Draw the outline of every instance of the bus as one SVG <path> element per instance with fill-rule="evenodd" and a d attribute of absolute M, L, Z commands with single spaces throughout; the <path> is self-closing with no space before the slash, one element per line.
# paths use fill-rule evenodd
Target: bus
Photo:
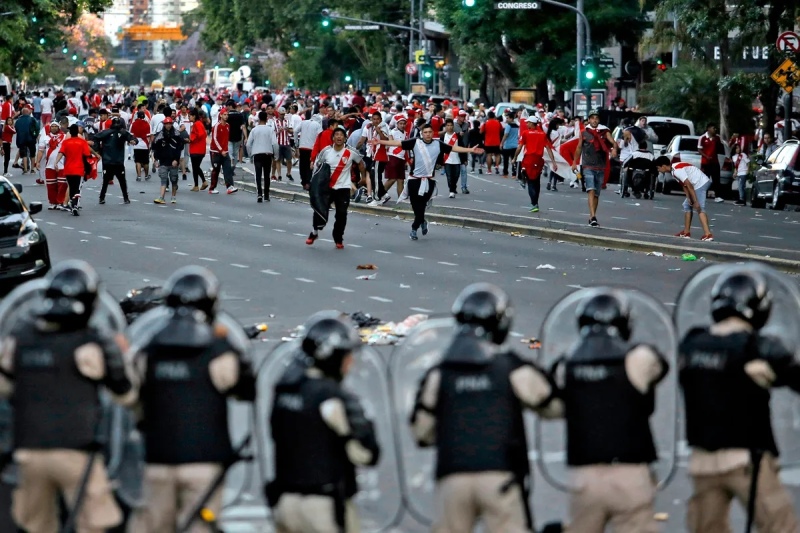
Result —
<path fill-rule="evenodd" d="M 80 91 L 84 92 L 88 91 L 90 86 L 88 78 L 85 76 L 71 76 L 67 77 L 63 85 L 63 90 L 65 93 L 69 93 L 73 91 Z"/>
<path fill-rule="evenodd" d="M 231 87 L 232 84 L 230 79 L 233 69 L 229 68 L 216 68 L 205 70 L 204 84 L 212 87 L 215 89 L 226 88 Z"/>

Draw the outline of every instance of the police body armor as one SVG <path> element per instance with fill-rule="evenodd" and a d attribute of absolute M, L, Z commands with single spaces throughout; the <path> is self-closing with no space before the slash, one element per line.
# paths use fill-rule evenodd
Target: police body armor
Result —
<path fill-rule="evenodd" d="M 653 390 L 643 395 L 631 384 L 626 372 L 625 360 L 630 348 L 627 341 L 601 333 L 592 333 L 579 344 L 566 361 L 566 385 L 563 394 L 566 416 L 567 440 L 567 461 L 570 466 L 582 466 L 598 464 L 625 463 L 633 464 L 650 463 L 656 460 L 657 456 L 649 421 L 655 407 L 655 394 Z"/>
<path fill-rule="evenodd" d="M 489 343 L 469 334 L 459 334 L 454 339 L 438 369 L 442 374 L 435 413 L 436 417 L 437 480 L 450 474 L 491 471 L 510 471 L 522 478 L 528 475 L 527 447 L 521 406 L 509 382 L 509 375 L 523 363 L 513 354 L 493 354 Z"/>
<path fill-rule="evenodd" d="M 228 433 L 227 397 L 215 388 L 209 375 L 210 361 L 232 348 L 225 339 L 216 338 L 211 325 L 197 323 L 191 318 L 176 317 L 166 323 L 161 331 L 157 333 L 143 351 L 147 359 L 145 384 L 141 392 L 144 405 L 144 418 L 146 459 L 148 463 L 162 464 L 209 463 L 226 463 L 234 459 L 234 454 Z"/>

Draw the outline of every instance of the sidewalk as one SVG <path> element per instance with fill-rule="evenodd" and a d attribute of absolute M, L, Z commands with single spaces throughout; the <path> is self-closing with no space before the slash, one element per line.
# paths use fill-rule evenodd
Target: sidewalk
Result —
<path fill-rule="evenodd" d="M 588 226 L 588 207 L 585 193 L 562 184 L 557 192 L 546 191 L 543 184 L 539 213 L 531 213 L 527 192 L 514 180 L 495 175 L 479 175 L 469 172 L 469 195 L 458 194 L 455 199 L 448 198 L 444 179 L 439 180 L 439 194 L 429 211 L 428 221 L 443 224 L 490 230 L 587 245 L 648 253 L 657 252 L 672 256 L 690 253 L 708 260 L 727 261 L 761 260 L 785 271 L 800 273 L 800 213 L 789 211 L 780 212 L 736 206 L 729 202 L 718 204 L 709 201 L 707 208 L 715 241 L 708 243 L 699 241 L 701 232 L 696 220 L 692 230 L 697 238 L 683 239 L 672 236 L 682 228 L 683 219 L 682 206 L 683 196 L 657 194 L 654 200 L 623 199 L 614 192 L 617 186 L 612 185 L 602 192 L 597 215 L 601 226 L 595 229 Z M 351 203 L 352 210 L 369 214 L 409 219 L 413 217 L 409 204 L 395 204 L 394 199 L 384 206 L 376 207 Z M 295 176 L 295 182 L 272 182 L 270 196 L 307 203 L 309 198 L 299 185 L 299 176 Z M 245 190 L 255 192 L 251 169 L 245 166 L 246 178 L 239 176 L 236 183 Z"/>

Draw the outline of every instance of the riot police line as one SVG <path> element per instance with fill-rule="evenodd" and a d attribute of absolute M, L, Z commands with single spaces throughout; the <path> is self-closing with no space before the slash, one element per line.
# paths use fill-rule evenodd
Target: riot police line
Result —
<path fill-rule="evenodd" d="M 778 450 L 770 420 L 770 388 L 799 390 L 800 292 L 792 280 L 760 264 L 712 265 L 693 276 L 679 294 L 673 319 L 655 299 L 635 289 L 602 287 L 575 291 L 553 306 L 541 329 L 542 348 L 534 362 L 515 354 L 506 340 L 514 317 L 508 294 L 489 284 L 470 285 L 454 301 L 454 319 L 432 319 L 418 326 L 388 357 L 362 344 L 353 323 L 337 312 L 321 312 L 310 317 L 299 340 L 282 344 L 265 357 L 253 354 L 244 329 L 218 308 L 218 281 L 209 271 L 192 266 L 178 271 L 165 284 L 163 303 L 143 311 L 126 332 L 123 313 L 86 263 L 68 262 L 57 265 L 47 279 L 21 287 L 0 303 L 0 374 L 14 407 L 12 463 L 18 469 L 12 515 L 28 532 L 125 530 L 155 532 L 220 531 L 221 486 L 231 466 L 249 460 L 278 532 L 387 531 L 412 521 L 436 531 L 471 531 L 479 519 L 490 532 L 534 531 L 531 455 L 546 481 L 571 494 L 567 531 L 658 532 L 654 516 L 655 492 L 669 483 L 677 467 L 677 442 L 684 434 L 692 451 L 688 467 L 694 486 L 687 515 L 689 531 L 725 531 L 731 498 L 741 502 L 760 531 L 799 531 L 791 499 L 776 477 Z M 234 443 L 228 433 L 228 398 L 253 403 L 251 430 Z M 231 504 L 236 504 L 248 488 L 245 480 Z M 123 406 L 104 410 L 99 405 L 111 401 Z M 60 511 L 54 502 L 59 493 L 65 503 Z"/>

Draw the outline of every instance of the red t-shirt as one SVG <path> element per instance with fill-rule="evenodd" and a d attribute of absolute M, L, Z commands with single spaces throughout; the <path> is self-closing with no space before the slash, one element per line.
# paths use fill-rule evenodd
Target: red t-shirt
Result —
<path fill-rule="evenodd" d="M 481 132 L 484 133 L 484 146 L 489 147 L 499 147 L 503 132 L 503 125 L 496 119 L 489 119 L 481 128 Z"/>
<path fill-rule="evenodd" d="M 2 132 L 2 143 L 11 143 L 16 132 L 14 126 L 4 125 Z"/>
<path fill-rule="evenodd" d="M 537 128 L 533 129 L 529 129 L 521 134 L 521 144 L 524 144 L 526 156 L 533 155 L 543 156 L 546 147 L 550 144 L 546 134 L 543 130 Z"/>
<path fill-rule="evenodd" d="M 444 123 L 444 121 L 441 117 L 437 115 L 433 115 L 430 120 L 430 124 L 433 130 L 433 137 L 439 137 L 441 129 Z"/>
<path fill-rule="evenodd" d="M 698 139 L 698 151 L 700 152 L 702 159 L 702 164 L 704 165 L 717 160 L 717 145 L 720 141 L 718 136 L 710 137 L 706 133 Z"/>
<path fill-rule="evenodd" d="M 69 176 L 84 176 L 84 156 L 89 157 L 91 153 L 89 145 L 83 138 L 77 137 L 71 137 L 64 140 L 59 151 L 64 154 L 64 175 Z"/>

